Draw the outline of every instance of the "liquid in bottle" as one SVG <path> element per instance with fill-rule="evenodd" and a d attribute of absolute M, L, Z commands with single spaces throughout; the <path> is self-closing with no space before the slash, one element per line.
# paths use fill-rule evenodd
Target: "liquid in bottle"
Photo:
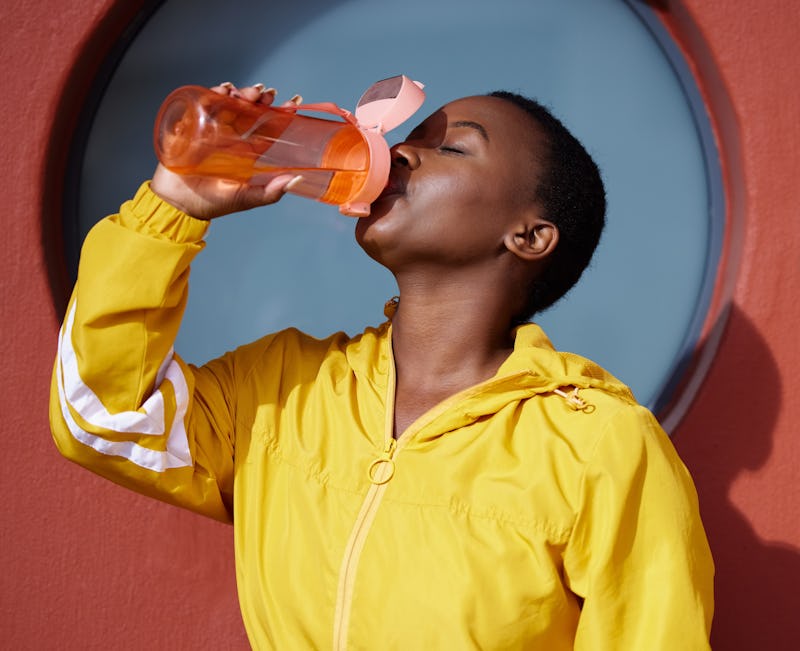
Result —
<path fill-rule="evenodd" d="M 304 177 L 290 192 L 323 202 L 338 205 L 343 213 L 355 216 L 369 215 L 369 205 L 385 186 L 389 171 L 389 148 L 382 134 L 406 119 L 420 106 L 424 98 L 420 84 L 402 76 L 380 81 L 364 93 L 354 116 L 333 104 L 314 104 L 296 107 L 276 107 L 251 103 L 241 99 L 219 94 L 199 86 L 185 86 L 174 91 L 164 102 L 157 117 L 154 137 L 157 156 L 167 168 L 179 174 L 211 177 L 243 182 L 265 182 L 278 175 L 288 173 Z M 297 110 L 323 111 L 341 117 L 344 121 L 298 115 Z M 361 111 L 371 124 L 365 127 L 358 120 Z"/>

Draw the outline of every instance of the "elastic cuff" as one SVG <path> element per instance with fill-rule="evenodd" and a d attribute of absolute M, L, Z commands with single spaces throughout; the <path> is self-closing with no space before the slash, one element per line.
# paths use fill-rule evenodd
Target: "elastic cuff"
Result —
<path fill-rule="evenodd" d="M 194 243 L 202 241 L 209 227 L 209 221 L 195 218 L 188 215 L 163 200 L 150 189 L 150 181 L 145 181 L 139 188 L 133 199 L 123 204 L 120 210 L 120 219 L 124 225 L 135 230 L 178 243 Z"/>

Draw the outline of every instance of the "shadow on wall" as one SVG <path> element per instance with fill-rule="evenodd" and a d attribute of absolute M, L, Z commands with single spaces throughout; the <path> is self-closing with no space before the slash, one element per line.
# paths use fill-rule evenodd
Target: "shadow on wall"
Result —
<path fill-rule="evenodd" d="M 675 438 L 675 442 L 697 485 L 703 518 L 716 564 L 715 594 L 716 604 L 711 646 L 717 651 L 792 650 L 797 649 L 800 606 L 800 551 L 790 545 L 762 540 L 729 496 L 732 484 L 742 471 L 754 470 L 766 464 L 772 451 L 775 422 L 781 407 L 781 381 L 776 362 L 763 338 L 743 312 L 734 306 L 730 315 L 723 344 L 724 354 L 718 355 L 711 372 L 712 379 L 695 399 L 696 414 L 691 414 Z"/>

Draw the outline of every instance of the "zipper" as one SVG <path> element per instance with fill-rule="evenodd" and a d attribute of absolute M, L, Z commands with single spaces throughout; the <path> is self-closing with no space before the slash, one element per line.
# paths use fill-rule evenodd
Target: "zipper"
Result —
<path fill-rule="evenodd" d="M 371 465 L 369 471 L 371 484 L 361 508 L 346 547 L 340 572 L 334 623 L 334 650 L 345 649 L 348 631 L 357 566 L 369 531 L 393 472 L 393 462 L 388 446 L 383 455 Z"/>
<path fill-rule="evenodd" d="M 357 566 L 368 534 L 389 482 L 394 477 L 396 456 L 409 439 L 452 406 L 477 391 L 482 391 L 496 384 L 504 383 L 511 379 L 529 374 L 525 372 L 490 380 L 453 395 L 413 423 L 395 440 L 394 435 L 394 413 L 396 382 L 396 373 L 390 334 L 389 337 L 388 353 L 389 361 L 386 396 L 386 406 L 384 428 L 384 446 L 382 451 L 366 470 L 370 485 L 346 545 L 339 574 L 333 631 L 333 650 L 338 651 L 346 649 Z"/>
<path fill-rule="evenodd" d="M 409 439 L 405 431 L 398 439 L 394 439 L 394 413 L 396 377 L 392 347 L 389 338 L 389 362 L 384 429 L 384 448 L 380 455 L 367 467 L 367 475 L 370 485 L 348 540 L 340 569 L 334 618 L 333 647 L 334 651 L 345 650 L 347 638 L 357 566 L 369 531 L 389 481 L 394 475 L 395 464 L 394 457 L 402 443 Z"/>

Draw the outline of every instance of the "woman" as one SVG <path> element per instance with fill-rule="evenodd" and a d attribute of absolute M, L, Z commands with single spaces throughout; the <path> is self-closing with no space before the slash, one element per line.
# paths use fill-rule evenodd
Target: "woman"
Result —
<path fill-rule="evenodd" d="M 390 320 L 351 339 L 342 332 L 320 341 L 292 329 L 267 336 L 196 369 L 171 353 L 186 298 L 189 267 L 212 218 L 278 200 L 296 179 L 281 176 L 262 187 L 176 176 L 162 167 L 117 214 L 100 222 L 86 238 L 76 287 L 61 335 L 50 405 L 55 440 L 64 456 L 132 489 L 234 524 L 239 594 L 246 628 L 254 648 L 507 649 L 707 649 L 712 606 L 713 568 L 690 477 L 655 419 L 620 382 L 585 358 L 554 351 L 543 332 L 527 319 L 556 300 L 575 283 L 590 259 L 603 227 L 605 204 L 600 174 L 582 146 L 539 104 L 517 95 L 500 93 L 457 100 L 435 112 L 392 150 L 392 175 L 370 216 L 356 221 L 356 238 L 367 253 L 395 274 L 401 300 L 387 304 Z M 238 90 L 226 83 L 215 91 L 269 104 L 275 95 L 259 86 Z"/>

